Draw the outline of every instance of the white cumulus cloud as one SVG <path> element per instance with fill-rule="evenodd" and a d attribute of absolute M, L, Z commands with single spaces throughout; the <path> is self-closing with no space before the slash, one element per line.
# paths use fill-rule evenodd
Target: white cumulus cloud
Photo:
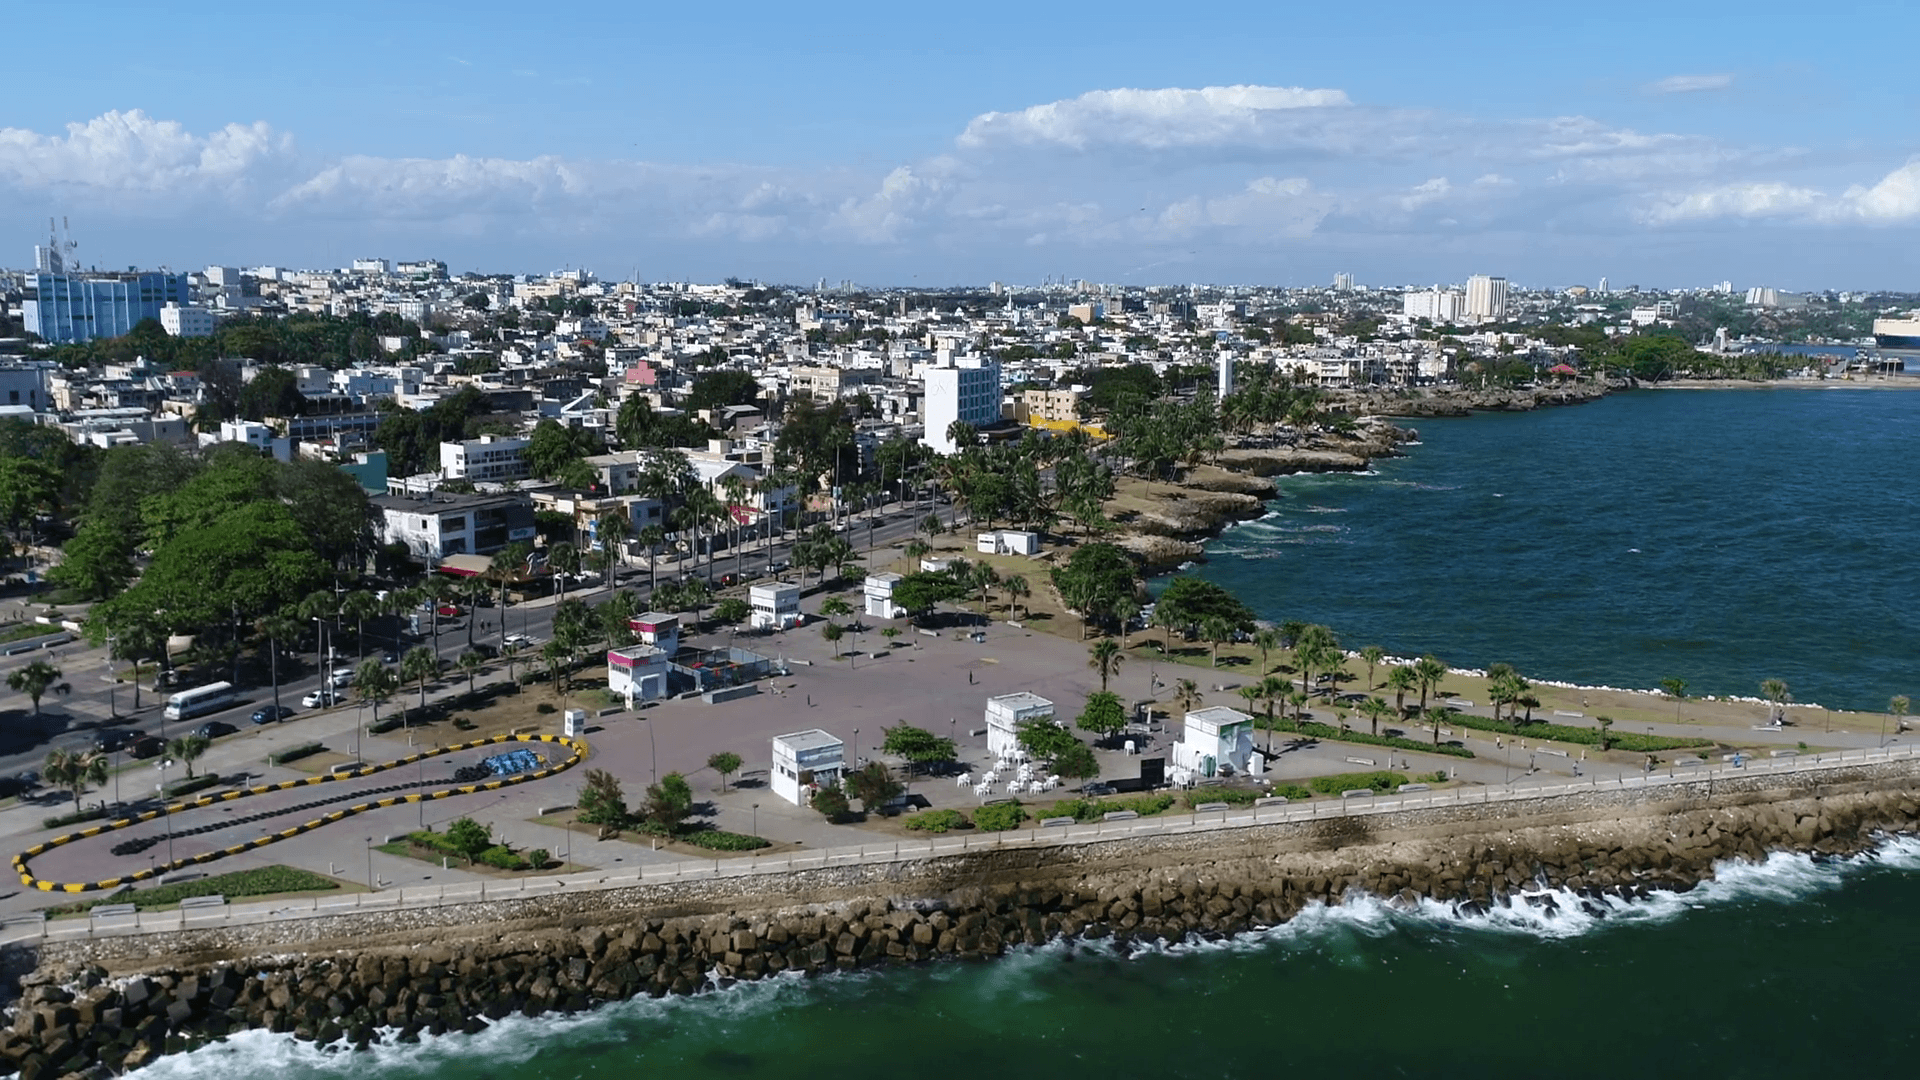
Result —
<path fill-rule="evenodd" d="M 962 148 L 982 148 L 997 145 L 1051 145 L 1080 149 L 1095 145 L 1118 145 L 1153 149 L 1258 142 L 1263 129 L 1276 115 L 1296 111 L 1350 106 L 1347 94 L 1340 90 L 1239 85 L 1198 88 L 1120 89 L 1091 91 L 1075 98 L 1036 105 L 1014 112 L 991 112 L 975 117 L 957 139 Z"/>
<path fill-rule="evenodd" d="M 194 135 L 177 122 L 155 120 L 140 109 L 110 112 L 88 121 L 67 124 L 66 136 L 46 135 L 19 128 L 0 128 L 0 183 L 24 189 L 78 186 L 120 191 L 161 193 L 226 188 L 291 155 L 292 140 L 264 123 L 232 124 L 204 135 Z"/>

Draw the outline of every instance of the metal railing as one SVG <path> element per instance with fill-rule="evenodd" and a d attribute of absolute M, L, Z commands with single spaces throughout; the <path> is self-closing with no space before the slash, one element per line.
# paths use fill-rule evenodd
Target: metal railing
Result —
<path fill-rule="evenodd" d="M 616 871 L 593 871 L 500 883 L 481 881 L 279 901 L 211 905 L 156 912 L 129 911 L 126 904 L 96 909 L 85 918 L 49 921 L 39 912 L 0 920 L 0 944 L 30 940 L 61 941 L 302 920 L 364 912 L 430 909 L 455 904 L 522 900 L 573 892 L 787 874 L 821 869 L 908 862 L 980 852 L 1061 847 L 1157 836 L 1173 836 L 1425 810 L 1475 807 L 1612 792 L 1649 791 L 1756 777 L 1799 774 L 1920 758 L 1920 747 L 1897 747 L 1753 760 L 1737 765 L 1676 766 L 1667 772 L 1530 787 L 1489 787 L 1237 808 L 1063 826 L 1029 828 L 947 838 L 862 844 L 769 858 L 688 859 Z"/>

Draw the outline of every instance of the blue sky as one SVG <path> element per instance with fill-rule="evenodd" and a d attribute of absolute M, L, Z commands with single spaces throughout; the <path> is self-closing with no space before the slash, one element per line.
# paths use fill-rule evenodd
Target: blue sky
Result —
<path fill-rule="evenodd" d="M 832 279 L 925 285 L 1066 275 L 1102 281 L 1313 283 L 1345 269 L 1374 284 L 1457 279 L 1483 271 L 1527 283 L 1755 284 L 1920 289 L 1920 90 L 1907 75 L 1919 17 L 1899 3 L 1748 3 L 1485 6 L 1406 4 L 1029 5 L 559 5 L 350 3 L 154 21 L 149 4 L 34 5 L 10 14 L 14 50 L 0 141 L 0 263 L 24 263 L 50 212 L 70 216 L 86 262 L 335 266 L 357 255 L 440 256 L 459 269 L 534 271 L 585 264 L 610 277 Z"/>

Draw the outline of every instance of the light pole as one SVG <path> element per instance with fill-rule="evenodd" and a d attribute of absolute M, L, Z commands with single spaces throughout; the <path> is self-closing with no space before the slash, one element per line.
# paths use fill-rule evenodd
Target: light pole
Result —
<path fill-rule="evenodd" d="M 853 728 L 854 746 L 853 764 L 856 769 L 859 767 L 859 740 L 860 728 Z"/>
<path fill-rule="evenodd" d="M 367 836 L 366 841 L 367 875 L 369 892 L 374 890 L 374 880 L 372 863 L 371 858 L 371 850 L 372 836 Z"/>
<path fill-rule="evenodd" d="M 758 802 L 752 804 L 753 816 L 753 835 L 757 837 L 758 836 L 757 827 L 757 818 Z"/>

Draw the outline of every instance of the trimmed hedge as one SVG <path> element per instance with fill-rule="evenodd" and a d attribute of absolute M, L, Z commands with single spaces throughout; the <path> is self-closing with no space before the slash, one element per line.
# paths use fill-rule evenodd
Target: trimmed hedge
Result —
<path fill-rule="evenodd" d="M 1291 802 L 1306 801 L 1313 799 L 1314 792 L 1306 786 L 1293 783 L 1275 784 L 1271 790 L 1271 795 L 1286 798 Z"/>
<path fill-rule="evenodd" d="M 383 734 L 400 728 L 404 722 L 404 717 L 390 717 L 370 725 L 367 730 L 369 734 Z"/>
<path fill-rule="evenodd" d="M 1223 802 L 1233 806 L 1250 806 L 1257 799 L 1264 796 L 1265 792 L 1242 788 L 1206 788 L 1202 787 L 1187 792 L 1184 797 L 1189 809 L 1206 803 Z"/>
<path fill-rule="evenodd" d="M 254 896 L 338 889 L 338 882 L 308 871 L 280 865 L 233 872 L 192 881 L 115 894 L 52 909 L 53 914 L 79 913 L 103 904 L 133 903 L 139 909 L 150 909 L 195 897 L 220 895 L 230 899 Z"/>
<path fill-rule="evenodd" d="M 322 743 L 314 742 L 295 747 L 269 756 L 267 760 L 268 764 L 278 766 L 322 752 L 326 749 Z"/>
<path fill-rule="evenodd" d="M 495 845 L 480 852 L 475 858 L 476 862 L 504 870 L 517 871 L 529 869 L 531 865 L 527 859 L 503 845 Z"/>
<path fill-rule="evenodd" d="M 84 809 L 74 813 L 61 815 L 44 819 L 42 823 L 43 827 L 49 829 L 56 829 L 68 826 L 102 819 L 108 816 L 108 810 L 103 806 Z"/>
<path fill-rule="evenodd" d="M 748 851 L 772 846 L 771 842 L 761 837 L 714 829 L 708 829 L 689 832 L 677 838 L 691 845 L 714 851 Z"/>
<path fill-rule="evenodd" d="M 929 810 L 906 817 L 902 823 L 907 830 L 942 834 L 954 829 L 967 827 L 970 823 L 964 813 L 956 810 L 943 809 L 941 810 Z"/>
<path fill-rule="evenodd" d="M 1144 817 L 1162 813 L 1174 806 L 1175 800 L 1172 794 L 1162 793 L 1135 797 L 1104 799 L 1078 798 L 1056 803 L 1050 810 L 1049 816 L 1072 816 L 1076 821 L 1085 822 L 1100 820 L 1106 812 L 1132 811 Z"/>
<path fill-rule="evenodd" d="M 166 795 L 170 798 L 178 798 L 198 792 L 217 785 L 221 783 L 221 777 L 216 774 L 205 774 L 188 780 L 184 780 L 168 788 Z"/>
<path fill-rule="evenodd" d="M 1404 774 L 1387 771 L 1348 773 L 1314 778 L 1309 781 L 1309 786 L 1315 791 L 1336 796 L 1345 791 L 1365 788 L 1378 792 L 1390 791 L 1410 781 Z"/>
<path fill-rule="evenodd" d="M 1597 728 L 1576 727 L 1542 722 L 1516 724 L 1510 721 L 1462 713 L 1446 715 L 1445 721 L 1469 728 L 1512 736 L 1572 743 L 1580 745 L 1599 746 L 1603 740 L 1614 749 L 1644 753 L 1715 745 L 1712 739 L 1658 736 L 1611 731 L 1604 734 Z"/>
<path fill-rule="evenodd" d="M 1343 730 L 1337 727 L 1310 721 L 1302 722 L 1277 718 L 1269 722 L 1265 717 L 1257 717 L 1255 723 L 1257 727 L 1270 730 L 1302 734 L 1314 738 L 1378 746 L 1417 752 L 1434 753 L 1472 759 L 1475 755 L 1470 749 L 1443 744 L 1436 747 L 1430 743 L 1403 737 L 1375 735 L 1351 729 Z"/>

